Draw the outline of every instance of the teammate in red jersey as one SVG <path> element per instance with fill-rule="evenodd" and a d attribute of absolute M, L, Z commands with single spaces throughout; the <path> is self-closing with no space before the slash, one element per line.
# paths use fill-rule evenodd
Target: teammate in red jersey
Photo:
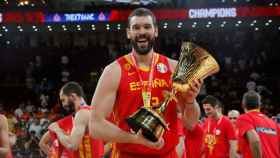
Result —
<path fill-rule="evenodd" d="M 235 158 L 237 154 L 237 144 L 236 135 L 232 125 L 230 121 L 227 117 L 222 114 L 222 109 L 223 109 L 222 105 L 218 99 L 216 97 L 208 95 L 202 100 L 203 108 L 207 116 L 207 119 L 206 119 L 203 127 L 205 135 L 204 138 L 204 154 L 205 158 Z"/>
<path fill-rule="evenodd" d="M 238 118 L 240 115 L 239 111 L 235 110 L 231 110 L 227 113 L 229 114 L 227 115 L 233 126 L 236 136 L 238 136 L 238 130 L 236 126 L 236 122 Z M 237 146 L 237 151 L 239 158 L 240 156 L 240 149 L 238 145 Z"/>
<path fill-rule="evenodd" d="M 185 138 L 185 152 L 186 158 L 200 158 L 202 157 L 203 145 L 204 131 L 202 125 L 199 123 L 195 125 L 196 126 L 190 129 L 188 128 L 184 128 Z"/>
<path fill-rule="evenodd" d="M 59 141 L 63 146 L 67 152 L 73 155 L 68 154 L 69 157 L 77 158 L 88 157 L 95 158 L 99 158 L 103 156 L 103 152 L 104 148 L 102 141 L 93 139 L 89 136 L 89 132 L 88 127 L 90 116 L 90 111 L 91 107 L 84 105 L 83 97 L 84 93 L 81 86 L 75 82 L 68 82 L 61 88 L 60 95 L 60 99 L 64 108 L 73 109 L 75 112 L 75 118 L 66 120 L 68 122 L 56 122 L 52 123 L 49 127 L 50 131 L 55 133 Z M 69 131 L 64 131 L 62 126 L 69 126 Z"/>
<path fill-rule="evenodd" d="M 164 115 L 166 121 L 169 125 L 169 130 L 165 131 L 163 137 L 157 142 L 153 142 L 146 139 L 140 133 L 136 134 L 132 133 L 130 128 L 126 123 L 125 119 L 134 113 L 142 106 L 154 107 L 159 105 L 164 99 L 163 91 L 171 91 L 172 87 L 171 76 L 176 66 L 177 62 L 157 53 L 153 49 L 155 39 L 158 35 L 158 30 L 155 17 L 150 10 L 143 8 L 138 8 L 131 13 L 128 19 L 127 36 L 130 40 L 132 45 L 132 52 L 116 60 L 105 68 L 100 78 L 94 95 L 92 101 L 96 107 L 92 114 L 92 135 L 97 138 L 100 138 L 106 141 L 117 143 L 113 146 L 112 157 L 117 158 L 143 158 L 177 158 L 176 147 L 178 143 L 179 134 L 178 129 L 177 108 L 180 104 L 182 117 L 188 117 L 187 122 L 191 126 L 197 123 L 199 118 L 199 107 L 195 100 L 203 81 L 197 80 L 190 83 L 190 90 L 185 93 L 178 93 L 178 105 L 173 101 L 169 103 Z M 113 113 L 114 116 L 113 123 L 105 119 Z"/>
<path fill-rule="evenodd" d="M 272 120 L 262 113 L 260 111 L 261 100 L 261 96 L 257 93 L 252 91 L 246 93 L 243 97 L 242 103 L 244 110 L 246 113 L 239 116 L 237 123 L 238 134 L 239 142 L 239 148 L 243 157 L 244 158 L 280 158 L 280 130 L 278 125 Z"/>
<path fill-rule="evenodd" d="M 12 155 L 10 147 L 10 142 L 8 126 L 7 118 L 3 115 L 0 114 L 0 157 L 3 158 L 12 158 Z"/>
<path fill-rule="evenodd" d="M 75 155 L 74 151 L 70 150 L 59 143 L 56 133 L 49 129 L 42 137 L 39 143 L 39 145 L 41 149 L 48 157 L 49 158 L 57 158 L 62 157 L 71 158 L 75 156 Z M 72 114 L 71 114 L 67 116 L 62 118 L 62 119 L 56 121 L 56 122 L 61 129 L 67 134 L 70 135 L 73 127 L 73 118 Z"/>

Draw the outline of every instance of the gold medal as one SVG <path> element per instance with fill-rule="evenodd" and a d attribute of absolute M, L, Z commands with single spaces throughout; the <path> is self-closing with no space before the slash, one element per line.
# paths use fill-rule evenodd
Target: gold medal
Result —
<path fill-rule="evenodd" d="M 142 95 L 144 107 L 149 108 L 150 108 L 151 94 L 151 92 L 142 92 Z"/>
<path fill-rule="evenodd" d="M 143 103 L 145 108 L 151 108 L 151 98 L 152 86 L 154 74 L 154 70 L 156 63 L 157 58 L 158 60 L 158 55 L 154 53 L 153 53 L 151 66 L 150 67 L 151 70 L 150 71 L 148 80 L 146 84 L 142 77 L 139 69 L 137 65 L 134 53 L 131 53 L 131 59 L 134 66 L 138 75 L 141 85 L 142 91 L 142 95 Z"/>
<path fill-rule="evenodd" d="M 217 143 L 216 136 L 211 134 L 207 134 L 205 137 L 205 143 L 206 143 L 209 150 L 210 156 L 213 152 L 213 150 L 216 143 Z"/>
<path fill-rule="evenodd" d="M 205 144 L 207 144 L 207 146 L 209 150 L 209 154 L 212 155 L 214 148 L 217 143 L 218 139 L 218 137 L 221 133 L 222 132 L 218 129 L 216 128 L 219 127 L 219 126 L 223 119 L 223 116 L 221 116 L 219 120 L 218 120 L 216 125 L 212 130 L 211 132 L 210 128 L 211 124 L 210 120 L 208 120 L 208 126 L 207 133 L 204 140 Z"/>

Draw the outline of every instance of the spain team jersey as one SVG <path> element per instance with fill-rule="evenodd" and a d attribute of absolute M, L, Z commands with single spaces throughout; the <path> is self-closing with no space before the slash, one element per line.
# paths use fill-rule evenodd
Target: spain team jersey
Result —
<path fill-rule="evenodd" d="M 53 144 L 51 154 L 51 158 L 58 158 L 62 157 L 67 158 L 100 158 L 103 156 L 104 150 L 104 146 L 102 141 L 100 140 L 92 139 L 89 134 L 88 130 L 86 130 L 86 132 L 83 137 L 81 142 L 79 145 L 78 150 L 75 151 L 67 149 L 60 144 L 55 133 L 49 130 Z M 73 127 L 73 117 L 74 116 L 70 115 L 58 121 L 57 122 L 61 129 L 68 135 L 70 135 Z M 81 106 L 79 110 L 84 109 L 90 110 L 90 106 Z"/>
<path fill-rule="evenodd" d="M 248 141 L 246 138 L 246 132 L 250 130 L 255 130 L 259 136 L 261 144 L 262 153 L 262 157 L 265 158 L 279 158 L 280 156 L 280 133 L 279 126 L 274 122 L 266 116 L 260 112 L 252 111 L 239 116 L 237 120 L 238 138 L 239 146 L 239 150 L 240 150 L 243 157 L 244 158 L 252 158 L 252 153 L 251 153 Z"/>
<path fill-rule="evenodd" d="M 212 118 L 208 118 L 206 119 L 203 127 L 204 131 L 204 150 L 205 158 L 229 158 L 230 144 L 229 142 L 232 140 L 236 140 L 236 135 L 233 126 L 230 121 L 226 116 L 222 116 L 219 120 L 216 120 Z"/>
<path fill-rule="evenodd" d="M 117 60 L 121 68 L 121 77 L 113 112 L 113 122 L 119 126 L 122 129 L 128 132 L 131 130 L 125 120 L 128 117 L 138 110 L 139 108 L 143 106 L 143 101 L 141 95 L 142 89 L 140 80 L 135 67 L 133 66 L 130 53 L 122 57 Z M 154 158 L 161 157 L 175 151 L 175 147 L 178 143 L 178 135 L 177 126 L 178 124 L 176 108 L 176 104 L 173 100 L 168 106 L 164 113 L 164 117 L 169 126 L 169 130 L 166 130 L 163 136 L 165 141 L 165 145 L 162 149 L 158 150 L 148 148 L 141 145 L 121 143 L 114 144 L 112 157 L 143 157 L 147 158 L 152 157 Z M 172 73 L 168 61 L 167 57 L 161 56 L 163 55 L 155 54 L 156 60 L 155 61 L 154 73 L 152 83 L 152 89 L 151 106 L 155 107 L 160 105 L 164 100 L 163 91 L 171 91 L 171 75 Z M 140 69 L 139 72 L 145 84 L 147 84 L 149 77 L 150 70 Z M 123 156 L 125 155 L 132 155 L 130 156 Z"/>

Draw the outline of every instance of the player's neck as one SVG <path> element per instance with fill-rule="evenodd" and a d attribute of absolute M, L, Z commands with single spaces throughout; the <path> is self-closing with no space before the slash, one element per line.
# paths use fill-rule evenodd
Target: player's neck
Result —
<path fill-rule="evenodd" d="M 81 99 L 77 99 L 75 103 L 75 107 L 73 108 L 75 108 L 75 112 L 77 112 L 80 108 L 81 104 L 79 103 L 81 103 Z"/>
<path fill-rule="evenodd" d="M 223 116 L 221 113 L 217 112 L 216 115 L 214 115 L 213 119 L 218 120 Z"/>
<path fill-rule="evenodd" d="M 138 68 L 139 67 L 150 67 L 151 63 L 152 63 L 153 55 L 154 52 L 152 48 L 150 51 L 151 52 L 146 53 L 148 54 L 142 55 L 140 54 L 135 52 L 134 50 L 134 52 Z"/>

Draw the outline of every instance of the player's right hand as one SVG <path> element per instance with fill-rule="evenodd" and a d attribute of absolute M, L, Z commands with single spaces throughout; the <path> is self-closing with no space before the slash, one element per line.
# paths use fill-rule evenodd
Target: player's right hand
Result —
<path fill-rule="evenodd" d="M 153 142 L 145 138 L 142 133 L 142 132 L 141 128 L 135 135 L 135 142 L 136 144 L 140 144 L 150 148 L 157 149 L 159 150 L 160 149 L 164 146 L 164 140 L 161 136 L 160 138 L 157 142 Z"/>

